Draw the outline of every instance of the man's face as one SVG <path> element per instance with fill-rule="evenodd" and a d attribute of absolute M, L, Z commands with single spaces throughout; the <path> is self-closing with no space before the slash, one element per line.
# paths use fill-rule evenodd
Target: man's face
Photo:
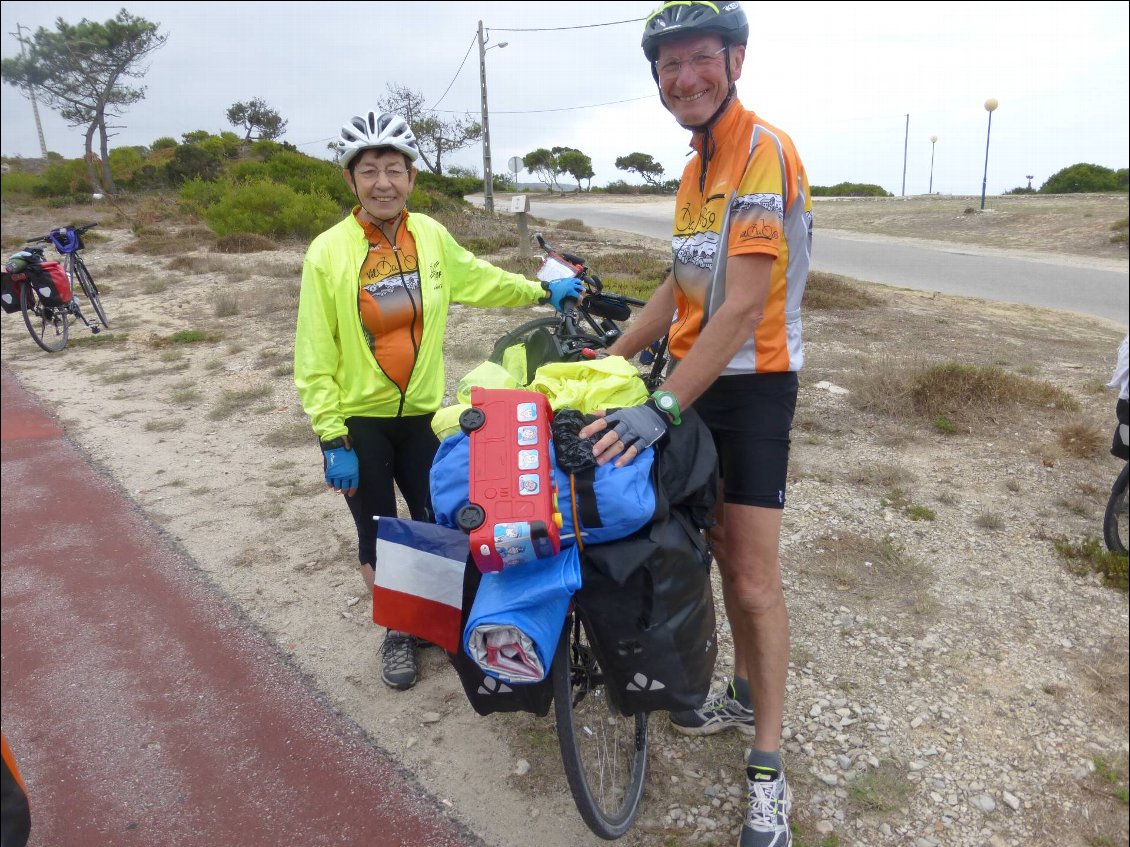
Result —
<path fill-rule="evenodd" d="M 656 65 L 661 92 L 666 103 L 680 124 L 687 126 L 698 126 L 708 121 L 727 96 L 729 85 L 726 72 L 724 43 L 720 37 L 713 35 L 703 35 L 671 40 L 660 44 Z M 740 44 L 730 47 L 730 77 L 734 82 L 739 78 L 746 48 Z"/>
<path fill-rule="evenodd" d="M 347 169 L 344 173 L 346 180 L 362 202 L 362 209 L 369 217 L 387 220 L 395 218 L 405 206 L 414 185 L 417 169 L 409 167 L 403 154 L 394 150 L 369 150 L 362 151 L 351 176 Z"/>

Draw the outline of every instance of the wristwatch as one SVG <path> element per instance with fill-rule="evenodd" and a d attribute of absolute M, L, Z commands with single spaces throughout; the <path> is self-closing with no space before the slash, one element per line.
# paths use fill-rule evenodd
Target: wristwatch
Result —
<path fill-rule="evenodd" d="M 346 447 L 345 438 L 340 436 L 328 441 L 321 441 L 320 445 L 323 452 Z"/>
<path fill-rule="evenodd" d="M 650 396 L 657 408 L 670 417 L 672 424 L 677 426 L 681 424 L 681 413 L 676 396 L 671 391 L 657 390 Z"/>

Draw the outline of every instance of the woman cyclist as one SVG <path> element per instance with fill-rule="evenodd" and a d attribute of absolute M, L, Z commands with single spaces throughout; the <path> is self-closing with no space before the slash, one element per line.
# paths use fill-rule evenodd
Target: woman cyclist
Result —
<path fill-rule="evenodd" d="M 376 536 L 374 516 L 397 516 L 394 482 L 399 489 L 414 520 L 425 520 L 429 469 L 438 444 L 429 424 L 444 394 L 443 345 L 448 308 L 451 301 L 481 307 L 527 305 L 547 301 L 560 310 L 562 300 L 581 294 L 581 282 L 572 278 L 543 284 L 492 266 L 460 246 L 442 224 L 427 216 L 407 211 L 406 205 L 417 176 L 418 143 L 406 120 L 394 114 L 371 111 L 351 117 L 342 127 L 338 144 L 343 175 L 358 204 L 346 218 L 313 240 L 304 260 L 295 344 L 294 379 L 304 409 L 321 444 L 326 485 L 343 494 L 357 527 L 360 570 L 368 591 L 373 586 Z M 382 647 L 382 680 L 400 691 L 416 684 L 416 638 L 390 630 Z"/>

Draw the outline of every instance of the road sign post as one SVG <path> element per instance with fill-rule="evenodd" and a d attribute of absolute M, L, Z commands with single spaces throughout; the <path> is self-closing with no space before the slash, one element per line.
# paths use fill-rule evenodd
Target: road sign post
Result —
<path fill-rule="evenodd" d="M 527 194 L 517 194 L 511 198 L 511 211 L 517 215 L 519 235 L 520 256 L 524 258 L 528 257 L 530 248 L 528 226 L 529 198 Z"/>

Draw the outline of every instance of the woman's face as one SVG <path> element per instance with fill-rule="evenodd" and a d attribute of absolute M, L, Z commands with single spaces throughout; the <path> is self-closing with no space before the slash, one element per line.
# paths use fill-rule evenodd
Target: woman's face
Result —
<path fill-rule="evenodd" d="M 351 174 L 347 169 L 344 174 L 346 180 L 360 201 L 363 213 L 374 223 L 395 218 L 405 207 L 407 199 L 413 188 L 417 171 L 408 165 L 404 154 L 394 150 L 370 150 L 361 153 Z"/>

